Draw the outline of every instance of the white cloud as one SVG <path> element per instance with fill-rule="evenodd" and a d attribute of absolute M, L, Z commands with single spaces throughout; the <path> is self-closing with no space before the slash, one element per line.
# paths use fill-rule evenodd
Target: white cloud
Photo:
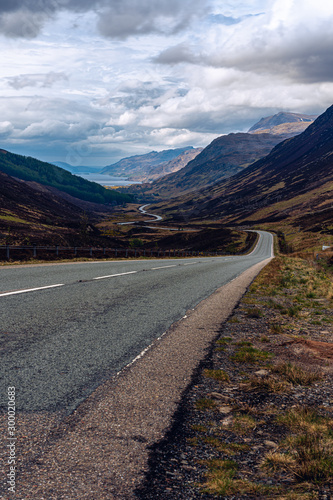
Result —
<path fill-rule="evenodd" d="M 7 121 L 2 121 L 4 122 L 0 122 L 0 136 L 5 136 L 9 135 L 13 132 L 14 128 L 11 122 Z"/>
<path fill-rule="evenodd" d="M 50 72 L 46 74 L 27 74 L 19 75 L 12 77 L 8 77 L 7 80 L 10 86 L 17 90 L 22 89 L 26 87 L 51 87 L 58 82 L 64 80 L 68 80 L 68 76 L 63 72 Z"/>
<path fill-rule="evenodd" d="M 326 0 L 254 0 L 247 2 L 240 0 L 182 0 L 116 0 L 108 1 L 50 0 L 30 0 L 25 9 L 25 21 L 20 0 L 0 0 L 0 48 L 2 55 L 0 78 L 2 121 L 0 128 L 3 148 L 47 159 L 81 158 L 84 164 L 112 164 L 112 156 L 119 157 L 169 147 L 206 145 L 218 135 L 235 131 L 245 131 L 260 118 L 281 110 L 315 113 L 323 112 L 332 102 L 333 88 L 332 24 L 333 10 Z M 22 24 L 32 21 L 31 33 L 22 31 Z"/>

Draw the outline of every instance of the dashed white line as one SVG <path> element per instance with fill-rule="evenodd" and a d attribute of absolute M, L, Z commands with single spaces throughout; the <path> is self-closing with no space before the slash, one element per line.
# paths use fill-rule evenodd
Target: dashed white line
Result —
<path fill-rule="evenodd" d="M 131 271 L 133 272 L 128 272 L 115 274 L 104 276 L 92 278 L 95 280 L 98 280 L 110 278 L 115 277 L 127 275 L 131 274 L 135 274 L 139 271 Z"/>
<path fill-rule="evenodd" d="M 151 268 L 151 270 L 155 270 L 169 268 L 173 267 L 177 267 L 177 265 L 170 265 L 166 266 L 163 266 L 159 267 Z"/>
<path fill-rule="evenodd" d="M 192 263 L 188 263 L 182 264 L 185 266 L 197 264 L 199 262 L 190 262 Z"/>
<path fill-rule="evenodd" d="M 52 285 L 35 288 L 20 290 L 10 292 L 0 293 L 0 297 L 14 295 L 19 294 L 36 291 L 41 290 L 49 289 L 59 287 L 64 286 L 64 284 L 55 284 L 57 285 Z"/>

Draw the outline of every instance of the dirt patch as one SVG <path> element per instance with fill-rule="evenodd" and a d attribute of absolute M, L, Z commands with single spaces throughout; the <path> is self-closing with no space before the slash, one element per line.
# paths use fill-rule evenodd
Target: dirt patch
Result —
<path fill-rule="evenodd" d="M 315 356 L 321 360 L 329 360 L 331 365 L 333 362 L 333 343 L 321 342 L 301 339 L 293 342 L 289 345 L 301 345 L 307 351 L 312 352 Z"/>

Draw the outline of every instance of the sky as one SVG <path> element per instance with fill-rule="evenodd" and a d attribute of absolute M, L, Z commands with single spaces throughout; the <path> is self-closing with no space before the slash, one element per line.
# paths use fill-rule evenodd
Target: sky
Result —
<path fill-rule="evenodd" d="M 245 132 L 261 118 L 281 111 L 320 114 L 333 104 L 333 4 L 326 0 L 22 0 L 0 0 L 0 91 L 1 105 L 0 128 L 0 147 L 16 153 L 35 157 L 45 161 L 62 161 L 74 165 L 107 166 L 125 157 L 187 146 L 204 147 L 217 137 L 232 132 Z"/>

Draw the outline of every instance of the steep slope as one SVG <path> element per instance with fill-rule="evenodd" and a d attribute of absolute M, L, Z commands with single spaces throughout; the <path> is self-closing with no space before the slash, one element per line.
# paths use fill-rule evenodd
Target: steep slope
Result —
<path fill-rule="evenodd" d="M 35 243 L 49 243 L 56 242 L 57 244 L 64 243 L 79 230 L 80 219 L 83 215 L 83 211 L 76 206 L 55 195 L 47 188 L 41 185 L 33 187 L 26 184 L 26 182 L 15 179 L 8 175 L 0 171 L 0 244 Z"/>
<path fill-rule="evenodd" d="M 211 189 L 207 189 L 190 196 L 175 200 L 168 208 L 172 211 L 177 206 L 179 211 L 186 217 L 190 216 L 216 218 L 222 217 L 226 220 L 234 221 L 257 221 L 282 219 L 292 213 L 300 218 L 307 211 L 329 210 L 333 201 L 332 197 L 333 179 L 333 105 L 319 117 L 301 134 L 279 144 L 264 158 L 256 162 L 243 171 L 228 179 L 215 185 Z"/>
<path fill-rule="evenodd" d="M 274 146 L 284 139 L 283 137 L 264 134 L 234 133 L 219 137 L 206 147 L 198 156 L 179 171 L 162 178 L 154 182 L 149 186 L 136 187 L 132 189 L 136 192 L 144 191 L 145 195 L 157 195 L 164 198 L 174 197 L 181 194 L 198 190 L 206 187 L 226 178 L 230 177 L 248 166 L 256 160 L 268 154 Z"/>
<path fill-rule="evenodd" d="M 159 169 L 182 154 L 195 149 L 191 146 L 187 147 L 170 150 L 164 150 L 160 152 L 154 151 L 144 155 L 138 155 L 126 158 L 125 158 L 114 164 L 105 167 L 100 173 L 116 176 L 126 177 L 134 181 L 148 181 L 155 172 L 155 169 Z"/>
<path fill-rule="evenodd" d="M 0 150 L 0 171 L 6 173 L 11 176 L 27 181 L 37 182 L 37 183 L 57 189 L 66 193 L 75 198 L 95 203 L 106 204 L 117 204 L 126 202 L 131 200 L 131 197 L 114 191 L 106 189 L 99 184 L 88 181 L 54 165 L 40 161 L 36 159 L 11 153 L 5 150 Z"/>

